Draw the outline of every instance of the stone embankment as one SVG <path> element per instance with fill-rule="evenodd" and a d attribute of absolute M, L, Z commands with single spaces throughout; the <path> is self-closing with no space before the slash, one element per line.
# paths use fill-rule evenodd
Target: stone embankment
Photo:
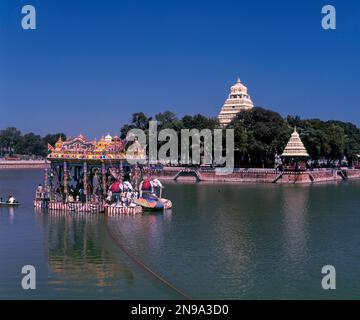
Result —
<path fill-rule="evenodd" d="M 170 167 L 165 167 L 162 169 L 155 169 L 154 176 L 162 180 L 185 181 L 223 182 L 246 183 L 279 183 L 277 184 L 312 183 L 338 181 L 354 179 L 360 179 L 360 169 L 325 169 L 311 170 L 303 172 L 281 172 L 271 169 L 247 169 L 235 168 L 233 172 L 225 175 L 219 174 L 212 168 L 200 168 Z M 0 169 L 41 169 L 45 168 L 46 164 L 45 160 L 0 160 Z"/>
<path fill-rule="evenodd" d="M 0 169 L 41 169 L 45 168 L 46 164 L 45 160 L 0 160 Z"/>
<path fill-rule="evenodd" d="M 217 174 L 214 169 L 207 168 L 195 169 L 176 167 L 167 167 L 162 170 L 157 170 L 154 175 L 158 178 L 164 180 L 171 180 L 178 181 L 183 180 L 190 181 L 223 182 L 248 183 L 282 183 L 286 184 L 303 183 L 312 183 L 338 181 L 350 179 L 360 179 L 360 169 L 321 169 L 302 172 L 281 172 L 271 169 L 241 169 L 237 168 L 230 174 L 225 175 Z"/>

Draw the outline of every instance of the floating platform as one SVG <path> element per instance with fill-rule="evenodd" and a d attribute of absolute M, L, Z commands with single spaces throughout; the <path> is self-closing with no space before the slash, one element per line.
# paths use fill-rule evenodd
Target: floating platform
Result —
<path fill-rule="evenodd" d="M 127 207 L 120 207 L 108 205 L 109 206 L 105 206 L 105 214 L 110 215 L 108 216 L 121 215 L 133 215 L 138 214 L 143 212 L 143 210 L 141 206 Z"/>
<path fill-rule="evenodd" d="M 37 208 L 42 208 L 52 210 L 66 211 L 73 212 L 88 212 L 99 213 L 104 212 L 104 206 L 101 204 L 95 204 L 87 203 L 89 204 L 81 203 L 76 203 L 78 202 L 71 203 L 57 202 L 39 199 L 35 200 L 34 201 L 34 207 Z"/>
<path fill-rule="evenodd" d="M 46 200 L 38 199 L 34 201 L 34 207 L 39 208 L 48 209 L 54 211 L 71 212 L 82 213 L 86 212 L 93 213 L 104 213 L 108 215 L 122 215 L 120 214 L 131 215 L 141 213 L 143 211 L 141 206 L 127 207 L 121 207 L 99 204 L 95 204 L 87 203 L 89 204 L 75 202 L 71 203 L 55 202 Z"/>

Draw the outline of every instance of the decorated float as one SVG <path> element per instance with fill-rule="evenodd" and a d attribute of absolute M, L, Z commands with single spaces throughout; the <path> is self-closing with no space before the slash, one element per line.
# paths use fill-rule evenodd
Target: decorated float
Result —
<path fill-rule="evenodd" d="M 171 201 L 162 198 L 162 186 L 160 182 L 153 180 L 151 170 L 136 163 L 143 163 L 147 155 L 136 140 L 132 145 L 131 152 L 125 152 L 125 141 L 116 136 L 112 137 L 108 135 L 98 140 L 88 141 L 82 134 L 77 137 L 63 142 L 60 137 L 54 146 L 48 145 L 49 153 L 47 157 L 47 166 L 45 170 L 44 184 L 37 187 L 34 207 L 70 212 L 104 212 L 109 215 L 141 213 L 144 209 L 168 209 L 172 207 Z M 142 187 L 149 180 L 151 189 L 146 190 Z M 131 157 L 131 164 L 127 161 Z M 158 204 L 152 207 L 153 202 Z"/>

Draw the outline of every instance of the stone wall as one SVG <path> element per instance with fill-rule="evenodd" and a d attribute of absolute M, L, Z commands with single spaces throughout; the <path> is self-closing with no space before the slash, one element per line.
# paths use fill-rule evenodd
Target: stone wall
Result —
<path fill-rule="evenodd" d="M 351 169 L 347 170 L 347 177 L 350 179 L 360 179 L 360 169 Z"/>
<path fill-rule="evenodd" d="M 216 175 L 213 170 L 197 171 L 201 181 L 214 182 L 227 182 L 250 183 L 282 183 L 286 184 L 303 183 L 314 183 L 332 181 L 341 181 L 346 177 L 349 179 L 360 179 L 360 169 L 347 169 L 345 175 L 342 176 L 340 171 L 334 169 L 318 170 L 302 172 L 286 172 L 280 173 L 270 169 L 269 170 L 255 169 L 249 169 L 247 170 L 237 170 L 231 174 L 227 175 Z M 166 170 L 158 171 L 153 175 L 162 180 L 174 180 L 177 173 L 183 168 L 166 168 Z M 195 180 L 193 177 L 179 177 L 179 180 Z"/>
<path fill-rule="evenodd" d="M 200 175 L 201 181 L 225 182 L 238 182 L 242 183 L 243 182 L 252 183 L 256 182 L 265 183 L 270 183 L 276 178 L 278 174 L 271 172 L 235 172 L 231 174 L 227 175 L 217 175 L 213 172 L 201 172 Z"/>
<path fill-rule="evenodd" d="M 44 160 L 1 160 L 0 163 L 0 169 L 44 169 L 46 164 Z"/>

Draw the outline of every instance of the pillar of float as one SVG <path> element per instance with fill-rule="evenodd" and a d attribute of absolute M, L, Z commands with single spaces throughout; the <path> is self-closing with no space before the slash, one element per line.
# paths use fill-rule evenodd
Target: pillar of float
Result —
<path fill-rule="evenodd" d="M 64 191 L 65 197 L 65 201 L 67 201 L 68 197 L 68 174 L 67 163 L 68 162 L 64 161 L 63 174 Z"/>
<path fill-rule="evenodd" d="M 133 165 L 135 166 L 132 169 L 132 171 L 131 182 L 135 189 L 137 190 L 139 185 L 139 171 L 137 165 Z"/>
<path fill-rule="evenodd" d="M 49 191 L 48 188 L 48 165 L 45 159 L 45 163 L 44 178 L 44 192 L 48 192 Z"/>
<path fill-rule="evenodd" d="M 85 161 L 83 164 L 83 172 L 84 176 L 83 181 L 83 192 L 85 199 L 86 204 L 87 202 L 87 198 L 88 200 L 87 195 L 87 164 Z"/>
<path fill-rule="evenodd" d="M 49 168 L 50 170 L 49 172 L 48 170 L 48 175 L 49 191 L 49 200 L 52 201 L 54 197 L 53 196 L 54 192 L 53 187 L 54 180 L 53 173 L 53 167 L 50 162 Z M 49 174 L 50 171 L 50 176 Z"/>
<path fill-rule="evenodd" d="M 104 162 L 102 162 L 102 182 L 103 196 L 105 200 L 106 196 L 106 182 L 107 184 L 106 177 L 106 167 Z"/>

